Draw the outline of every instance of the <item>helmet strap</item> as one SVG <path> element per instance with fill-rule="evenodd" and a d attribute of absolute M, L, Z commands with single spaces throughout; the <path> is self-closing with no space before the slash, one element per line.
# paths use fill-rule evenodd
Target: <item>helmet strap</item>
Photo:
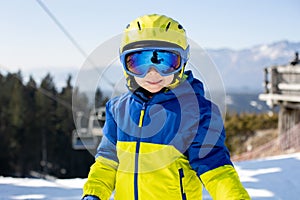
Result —
<path fill-rule="evenodd" d="M 184 74 L 184 71 L 186 64 L 185 62 L 182 68 L 178 73 L 174 74 L 174 78 L 172 83 L 168 86 L 166 87 L 169 89 L 174 89 L 176 87 L 187 78 L 186 77 Z"/>

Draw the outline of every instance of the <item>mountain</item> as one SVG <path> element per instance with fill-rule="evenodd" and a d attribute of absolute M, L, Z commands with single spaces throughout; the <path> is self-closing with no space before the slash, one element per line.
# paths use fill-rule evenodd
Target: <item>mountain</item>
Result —
<path fill-rule="evenodd" d="M 283 41 L 279 41 L 269 44 L 262 44 L 240 50 L 234 50 L 229 48 L 223 49 L 204 49 L 205 52 L 215 64 L 217 69 L 220 73 L 222 79 L 226 90 L 226 101 L 227 111 L 242 112 L 264 112 L 268 110 L 266 103 L 258 99 L 259 93 L 263 92 L 264 72 L 265 67 L 276 65 L 283 65 L 288 63 L 294 59 L 294 55 L 296 51 L 300 51 L 300 42 Z M 120 88 L 125 91 L 124 80 L 120 63 L 116 63 L 117 59 L 111 65 L 98 67 L 84 67 L 80 66 L 74 67 L 57 67 L 49 69 L 39 69 L 32 71 L 22 71 L 24 75 L 24 81 L 28 80 L 29 73 L 36 79 L 38 84 L 48 71 L 54 77 L 54 81 L 59 89 L 66 85 L 66 81 L 69 74 L 73 77 L 72 84 L 77 86 L 93 98 L 97 83 L 104 95 L 110 97 L 112 89 L 116 91 Z M 212 77 L 203 77 L 209 79 Z"/>
<path fill-rule="evenodd" d="M 264 68 L 270 66 L 290 63 L 289 62 L 294 59 L 294 55 L 296 51 L 300 51 L 300 42 L 279 41 L 269 44 L 262 44 L 239 50 L 234 50 L 229 48 L 223 49 L 204 49 L 216 66 L 220 73 L 224 83 L 227 92 L 254 93 L 258 93 L 263 91 L 264 73 Z M 39 80 L 45 76 L 48 70 L 53 77 L 55 82 L 59 88 L 65 85 L 68 74 L 73 75 L 73 81 L 75 84 L 79 70 L 79 66 L 70 68 L 59 67 L 48 69 L 40 69 L 28 72 L 24 71 L 25 76 L 32 74 L 35 79 Z M 122 71 L 119 63 L 115 63 L 107 67 L 103 67 L 88 69 L 91 71 L 86 71 L 81 69 L 81 73 L 85 73 L 87 77 L 97 75 L 100 77 L 102 68 L 107 73 L 106 77 L 110 78 L 106 80 L 115 80 L 119 81 L 122 76 Z M 112 87 L 110 86 L 106 86 L 109 91 Z"/>
<path fill-rule="evenodd" d="M 206 50 L 208 54 L 214 62 L 219 70 L 225 85 L 226 90 L 231 92 L 242 91 L 253 91 L 258 92 L 263 91 L 264 72 L 264 68 L 269 66 L 278 65 L 283 65 L 289 63 L 294 57 L 295 52 L 300 50 L 300 42 L 281 41 L 270 44 L 264 44 L 258 45 L 245 49 L 240 50 L 224 49 L 208 49 Z"/>

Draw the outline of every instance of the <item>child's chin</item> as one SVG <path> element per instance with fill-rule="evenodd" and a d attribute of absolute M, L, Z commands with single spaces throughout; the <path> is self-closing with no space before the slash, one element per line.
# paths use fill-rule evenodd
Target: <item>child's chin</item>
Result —
<path fill-rule="evenodd" d="M 160 91 L 162 88 L 161 87 L 159 88 L 149 88 L 145 89 L 152 93 L 156 93 Z"/>

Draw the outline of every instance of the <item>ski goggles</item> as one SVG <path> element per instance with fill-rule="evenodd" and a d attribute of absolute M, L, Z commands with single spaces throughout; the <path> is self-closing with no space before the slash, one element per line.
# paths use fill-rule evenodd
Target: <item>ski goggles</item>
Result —
<path fill-rule="evenodd" d="M 125 51 L 120 55 L 120 59 L 126 72 L 130 75 L 142 78 L 146 75 L 150 68 L 155 68 L 158 73 L 162 76 L 167 76 L 175 73 L 181 70 L 184 64 L 188 59 L 188 49 L 184 50 L 179 48 L 165 48 L 167 47 L 161 48 L 152 47 L 150 48 L 141 48 L 133 49 Z"/>

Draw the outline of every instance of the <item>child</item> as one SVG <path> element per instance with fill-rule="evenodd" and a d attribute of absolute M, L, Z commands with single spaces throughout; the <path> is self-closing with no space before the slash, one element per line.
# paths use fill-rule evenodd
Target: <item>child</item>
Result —
<path fill-rule="evenodd" d="M 213 199 L 251 199 L 242 185 L 230 159 L 229 153 L 224 144 L 225 134 L 222 118 L 216 105 L 204 97 L 203 83 L 194 78 L 191 71 L 183 71 L 188 60 L 189 47 L 185 31 L 178 22 L 166 16 L 154 14 L 140 17 L 130 23 L 126 28 L 120 49 L 120 58 L 123 66 L 129 92 L 121 96 L 111 99 L 106 106 L 106 120 L 103 130 L 104 135 L 97 151 L 95 163 L 91 166 L 90 173 L 83 189 L 83 200 L 107 200 L 115 190 L 114 200 L 136 200 L 153 199 L 157 200 L 202 199 L 202 184 L 207 189 Z"/>

